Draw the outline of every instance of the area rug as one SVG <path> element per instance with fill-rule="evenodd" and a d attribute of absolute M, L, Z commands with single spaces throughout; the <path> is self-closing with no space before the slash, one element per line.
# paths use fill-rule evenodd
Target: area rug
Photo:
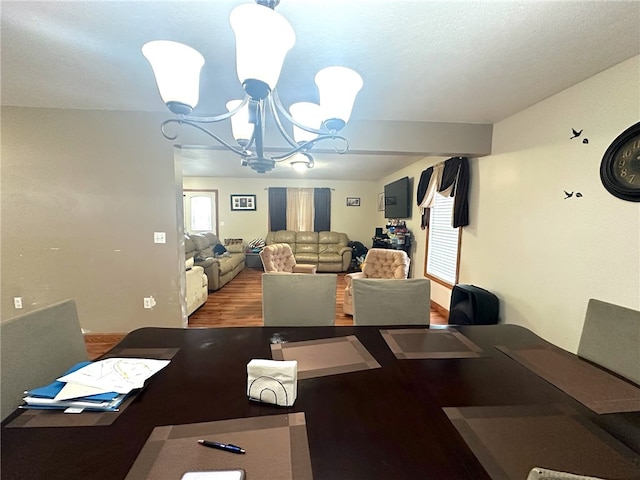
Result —
<path fill-rule="evenodd" d="M 83 412 L 79 414 L 66 414 L 59 410 L 48 410 L 26 409 L 18 416 L 5 426 L 8 427 L 68 427 L 91 426 L 103 426 L 112 424 L 126 409 L 135 399 L 136 394 L 133 394 L 122 403 L 117 412 Z M 101 359 L 122 357 L 131 358 L 147 358 L 163 360 L 171 360 L 179 350 L 178 348 L 122 348 L 116 347 L 101 357 Z"/>
<path fill-rule="evenodd" d="M 296 342 L 271 344 L 272 359 L 277 360 L 298 360 L 298 380 L 352 372 L 377 368 L 381 366 L 355 336 L 333 338 Z"/>
<path fill-rule="evenodd" d="M 247 479 L 312 480 L 312 473 L 304 413 L 274 415 L 191 424 L 155 427 L 128 474 L 125 480 L 171 480 L 180 479 L 185 472 L 232 469 L 245 469 Z M 198 444 L 199 439 L 232 444 L 245 449 L 246 453 L 240 455 L 205 447 Z"/>
<path fill-rule="evenodd" d="M 483 350 L 458 331 L 447 329 L 410 328 L 412 329 L 380 330 L 381 334 L 389 347 L 398 359 L 429 359 L 472 358 L 481 357 Z"/>
<path fill-rule="evenodd" d="M 606 432 L 566 407 L 547 405 L 530 406 L 502 406 L 447 408 L 442 409 L 493 480 L 526 479 L 531 468 L 540 467 L 576 474 L 615 479 L 640 479 L 640 457 Z"/>
<path fill-rule="evenodd" d="M 542 345 L 515 349 L 502 346 L 496 348 L 595 412 L 601 414 L 623 412 L 640 411 L 640 389 L 632 384 L 625 381 L 572 354 L 552 345 Z"/>

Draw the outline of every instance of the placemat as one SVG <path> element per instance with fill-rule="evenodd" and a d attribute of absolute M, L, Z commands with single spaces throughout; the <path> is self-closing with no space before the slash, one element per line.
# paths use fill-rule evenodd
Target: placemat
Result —
<path fill-rule="evenodd" d="M 274 415 L 201 423 L 155 427 L 128 474 L 125 480 L 173 480 L 180 479 L 185 472 L 243 468 L 246 472 L 247 479 L 255 479 L 304 480 L 313 479 L 304 412 L 291 414 Z M 247 452 L 241 455 L 205 447 L 196 442 L 200 439 L 209 440 L 241 446 Z"/>
<path fill-rule="evenodd" d="M 626 479 L 640 479 L 640 457 L 606 432 L 566 407 L 549 405 L 529 406 L 502 406 L 447 408 L 442 409 L 493 480 L 525 479 L 532 468 L 541 466 L 549 469 L 605 478 Z"/>
<path fill-rule="evenodd" d="M 312 378 L 371 369 L 380 368 L 380 365 L 355 336 L 351 336 L 305 341 L 286 343 L 271 344 L 272 358 L 276 360 L 298 360 L 298 379 Z"/>
<path fill-rule="evenodd" d="M 380 330 L 381 334 L 389 347 L 398 359 L 432 359 L 469 358 L 482 357 L 483 350 L 458 331 L 446 329 L 410 328 L 412 329 Z"/>
<path fill-rule="evenodd" d="M 117 412 L 83 412 L 79 414 L 66 414 L 59 410 L 48 410 L 24 409 L 21 414 L 11 421 L 5 427 L 68 427 L 91 426 L 103 426 L 112 424 L 126 409 L 135 399 L 137 394 L 133 394 L 123 402 Z M 119 357 L 136 358 L 134 357 L 171 360 L 179 350 L 178 348 L 121 348 L 115 347 L 100 359 Z"/>
<path fill-rule="evenodd" d="M 587 362 L 572 354 L 552 345 L 541 345 L 514 349 L 502 346 L 496 346 L 496 348 L 595 412 L 599 414 L 636 411 L 640 411 L 640 388 L 633 385 Z"/>

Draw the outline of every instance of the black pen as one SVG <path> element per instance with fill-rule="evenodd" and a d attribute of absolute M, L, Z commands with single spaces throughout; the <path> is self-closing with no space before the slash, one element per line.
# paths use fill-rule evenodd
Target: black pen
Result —
<path fill-rule="evenodd" d="M 229 444 L 225 444 L 212 441 L 202 440 L 198 440 L 198 443 L 204 446 L 208 447 L 222 450 L 238 454 L 245 454 L 245 450 L 235 445 Z"/>

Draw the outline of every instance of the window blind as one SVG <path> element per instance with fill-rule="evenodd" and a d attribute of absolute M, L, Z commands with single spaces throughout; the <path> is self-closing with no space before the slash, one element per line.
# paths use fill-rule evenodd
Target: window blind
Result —
<path fill-rule="evenodd" d="M 437 193 L 434 206 L 430 210 L 430 216 L 428 236 L 427 267 L 427 274 L 435 277 L 451 285 L 455 285 L 457 281 L 457 277 L 459 237 L 459 228 L 452 228 L 452 218 L 454 201 L 454 197 L 444 197 Z"/>

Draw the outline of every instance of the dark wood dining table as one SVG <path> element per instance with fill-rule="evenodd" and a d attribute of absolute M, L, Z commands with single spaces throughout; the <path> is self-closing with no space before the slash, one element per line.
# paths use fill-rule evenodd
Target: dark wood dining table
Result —
<path fill-rule="evenodd" d="M 528 330 L 515 325 L 491 325 L 486 326 L 459 326 L 455 329 L 484 351 L 480 358 L 397 359 L 380 333 L 381 329 L 410 328 L 406 326 L 274 327 L 193 328 L 142 328 L 129 333 L 116 348 L 179 348 L 167 368 L 154 376 L 113 424 L 101 426 L 10 428 L 6 424 L 21 412 L 16 412 L 3 423 L 1 434 L 1 474 L 3 479 L 94 479 L 115 480 L 125 478 L 154 428 L 161 425 L 176 425 L 304 411 L 313 478 L 317 480 L 364 479 L 487 479 L 491 478 L 472 450 L 444 412 L 443 408 L 524 405 L 565 405 L 640 456 L 640 412 L 633 412 L 598 415 L 495 348 L 498 344 L 510 347 L 548 343 Z M 250 401 L 247 397 L 247 363 L 254 358 L 270 359 L 272 342 L 294 342 L 354 335 L 381 367 L 346 373 L 299 380 L 297 399 L 292 407 L 276 407 Z"/>

